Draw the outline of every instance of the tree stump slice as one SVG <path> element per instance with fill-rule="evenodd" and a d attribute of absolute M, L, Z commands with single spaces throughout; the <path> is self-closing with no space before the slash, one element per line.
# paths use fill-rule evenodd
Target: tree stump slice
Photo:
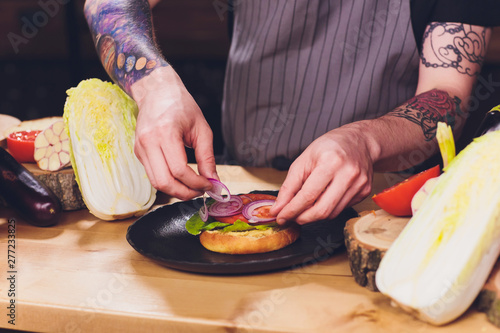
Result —
<path fill-rule="evenodd" d="M 46 171 L 39 169 L 35 163 L 27 163 L 23 164 L 37 179 L 51 189 L 59 199 L 63 210 L 67 211 L 78 210 L 86 207 L 77 183 L 73 169 L 70 167 L 54 172 Z"/>
<path fill-rule="evenodd" d="M 480 311 L 486 313 L 488 320 L 493 324 L 498 327 L 500 327 L 500 261 L 497 261 L 485 284 L 483 288 L 476 299 L 475 304 L 476 308 Z"/>
<path fill-rule="evenodd" d="M 351 219 L 347 222 L 344 230 L 345 240 L 349 261 L 350 268 L 356 282 L 360 285 L 372 291 L 378 291 L 375 281 L 375 274 L 381 260 L 387 250 L 409 221 L 409 218 L 395 217 L 382 210 L 367 212 L 361 212 L 360 217 Z"/>

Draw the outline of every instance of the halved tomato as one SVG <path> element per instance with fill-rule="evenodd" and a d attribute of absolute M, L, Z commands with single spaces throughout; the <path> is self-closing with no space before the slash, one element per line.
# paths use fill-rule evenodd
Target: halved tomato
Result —
<path fill-rule="evenodd" d="M 437 166 L 421 172 L 393 186 L 388 188 L 372 197 L 373 201 L 381 208 L 392 215 L 399 216 L 412 216 L 411 204 L 412 198 L 428 179 L 440 176 L 440 167 L 438 164 Z"/>
<path fill-rule="evenodd" d="M 34 142 L 37 136 L 41 131 L 39 130 L 30 130 L 28 131 L 22 131 L 11 133 L 7 138 L 7 145 L 9 152 L 17 161 L 21 163 L 28 162 L 35 162 L 34 155 Z"/>
<path fill-rule="evenodd" d="M 249 203 L 250 202 L 260 200 L 269 200 L 267 199 L 275 200 L 276 198 L 275 196 L 266 194 L 254 194 L 250 193 L 248 194 L 239 195 L 239 196 L 242 200 L 244 205 Z M 244 215 L 240 213 L 235 215 L 226 217 L 217 217 L 216 220 L 224 223 L 228 223 L 233 224 L 238 220 L 240 220 L 248 224 L 248 220 L 243 216 Z M 267 209 L 267 213 L 269 213 L 269 209 Z M 265 210 L 265 207 L 261 207 L 264 209 Z M 266 212 L 264 211 L 263 211 L 264 214 Z"/>

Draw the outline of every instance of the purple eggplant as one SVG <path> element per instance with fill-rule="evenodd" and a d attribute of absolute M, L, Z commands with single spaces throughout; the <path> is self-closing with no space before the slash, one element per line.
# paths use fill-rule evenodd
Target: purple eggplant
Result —
<path fill-rule="evenodd" d="M 61 214 L 61 207 L 60 202 L 53 192 L 42 183 L 30 172 L 22 165 L 18 162 L 4 149 L 0 147 L 0 194 L 8 205 L 17 211 L 27 222 L 36 226 L 44 227 L 53 225 L 57 223 Z"/>

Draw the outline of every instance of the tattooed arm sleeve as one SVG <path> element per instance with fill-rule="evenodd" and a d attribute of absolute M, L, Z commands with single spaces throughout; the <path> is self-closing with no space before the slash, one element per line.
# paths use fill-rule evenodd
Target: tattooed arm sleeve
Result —
<path fill-rule="evenodd" d="M 361 130 L 366 136 L 376 171 L 388 171 L 405 170 L 421 163 L 439 152 L 435 138 L 438 122 L 442 121 L 452 126 L 456 137 L 460 134 L 469 112 L 473 112 L 477 106 L 470 97 L 479 75 L 491 33 L 491 29 L 478 26 L 454 23 L 433 23 L 428 25 L 424 35 L 420 59 L 418 84 L 415 96 L 382 117 L 360 123 Z"/>
<path fill-rule="evenodd" d="M 461 100 L 458 96 L 451 97 L 446 91 L 434 89 L 414 97 L 404 104 L 391 112 L 390 115 L 396 117 L 404 118 L 420 127 L 424 136 L 427 141 L 432 140 L 436 134 L 438 122 L 445 122 L 454 128 L 457 116 L 465 117 L 465 115 L 461 110 Z"/>
<path fill-rule="evenodd" d="M 452 23 L 434 22 L 429 24 L 424 34 L 420 60 L 419 81 L 416 96 L 390 113 L 391 116 L 403 118 L 420 127 L 426 140 L 432 140 L 435 136 L 438 121 L 443 121 L 451 125 L 454 129 L 459 131 L 467 117 L 468 108 L 469 100 L 472 89 L 479 74 L 486 51 L 491 29 L 459 23 Z"/>
<path fill-rule="evenodd" d="M 136 82 L 157 68 L 168 66 L 168 64 L 161 54 L 154 40 L 150 6 L 147 0 L 86 0 L 84 11 L 95 44 L 98 55 L 107 73 L 124 91 L 131 95 L 131 86 Z"/>

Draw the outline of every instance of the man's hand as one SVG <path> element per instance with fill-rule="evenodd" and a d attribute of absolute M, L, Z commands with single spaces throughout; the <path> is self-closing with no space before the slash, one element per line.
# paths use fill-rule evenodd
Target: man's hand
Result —
<path fill-rule="evenodd" d="M 217 178 L 213 146 L 213 137 L 212 132 L 200 109 L 171 66 L 159 68 L 133 85 L 131 89 L 133 97 L 139 107 L 139 113 L 136 130 L 135 153 L 143 165 L 152 184 L 156 189 L 183 200 L 187 200 L 194 197 L 211 188 L 211 184 L 206 178 Z M 200 175 L 196 174 L 187 164 L 187 157 L 185 151 L 185 145 L 194 149 Z"/>
<path fill-rule="evenodd" d="M 212 144 L 213 138 L 211 130 L 198 106 L 186 89 L 178 76 L 161 54 L 154 40 L 150 6 L 156 4 L 158 0 L 122 0 L 109 1 L 103 0 L 86 0 L 84 10 L 97 50 L 105 69 L 113 80 L 137 102 L 139 109 L 136 130 L 135 153 L 143 165 L 152 184 L 157 189 L 178 198 L 186 200 L 198 195 L 203 191 L 211 188 L 211 184 L 206 178 L 217 178 Z M 185 145 L 194 148 L 200 175 L 196 174 L 187 164 Z"/>
<path fill-rule="evenodd" d="M 371 191 L 373 171 L 371 153 L 365 138 L 359 131 L 357 127 L 348 125 L 331 131 L 320 137 L 310 144 L 291 166 L 288 174 L 280 190 L 275 204 L 271 210 L 271 214 L 276 215 L 279 225 L 291 220 L 301 224 L 324 219 L 333 218 L 339 214 L 343 209 L 364 199 Z"/>

